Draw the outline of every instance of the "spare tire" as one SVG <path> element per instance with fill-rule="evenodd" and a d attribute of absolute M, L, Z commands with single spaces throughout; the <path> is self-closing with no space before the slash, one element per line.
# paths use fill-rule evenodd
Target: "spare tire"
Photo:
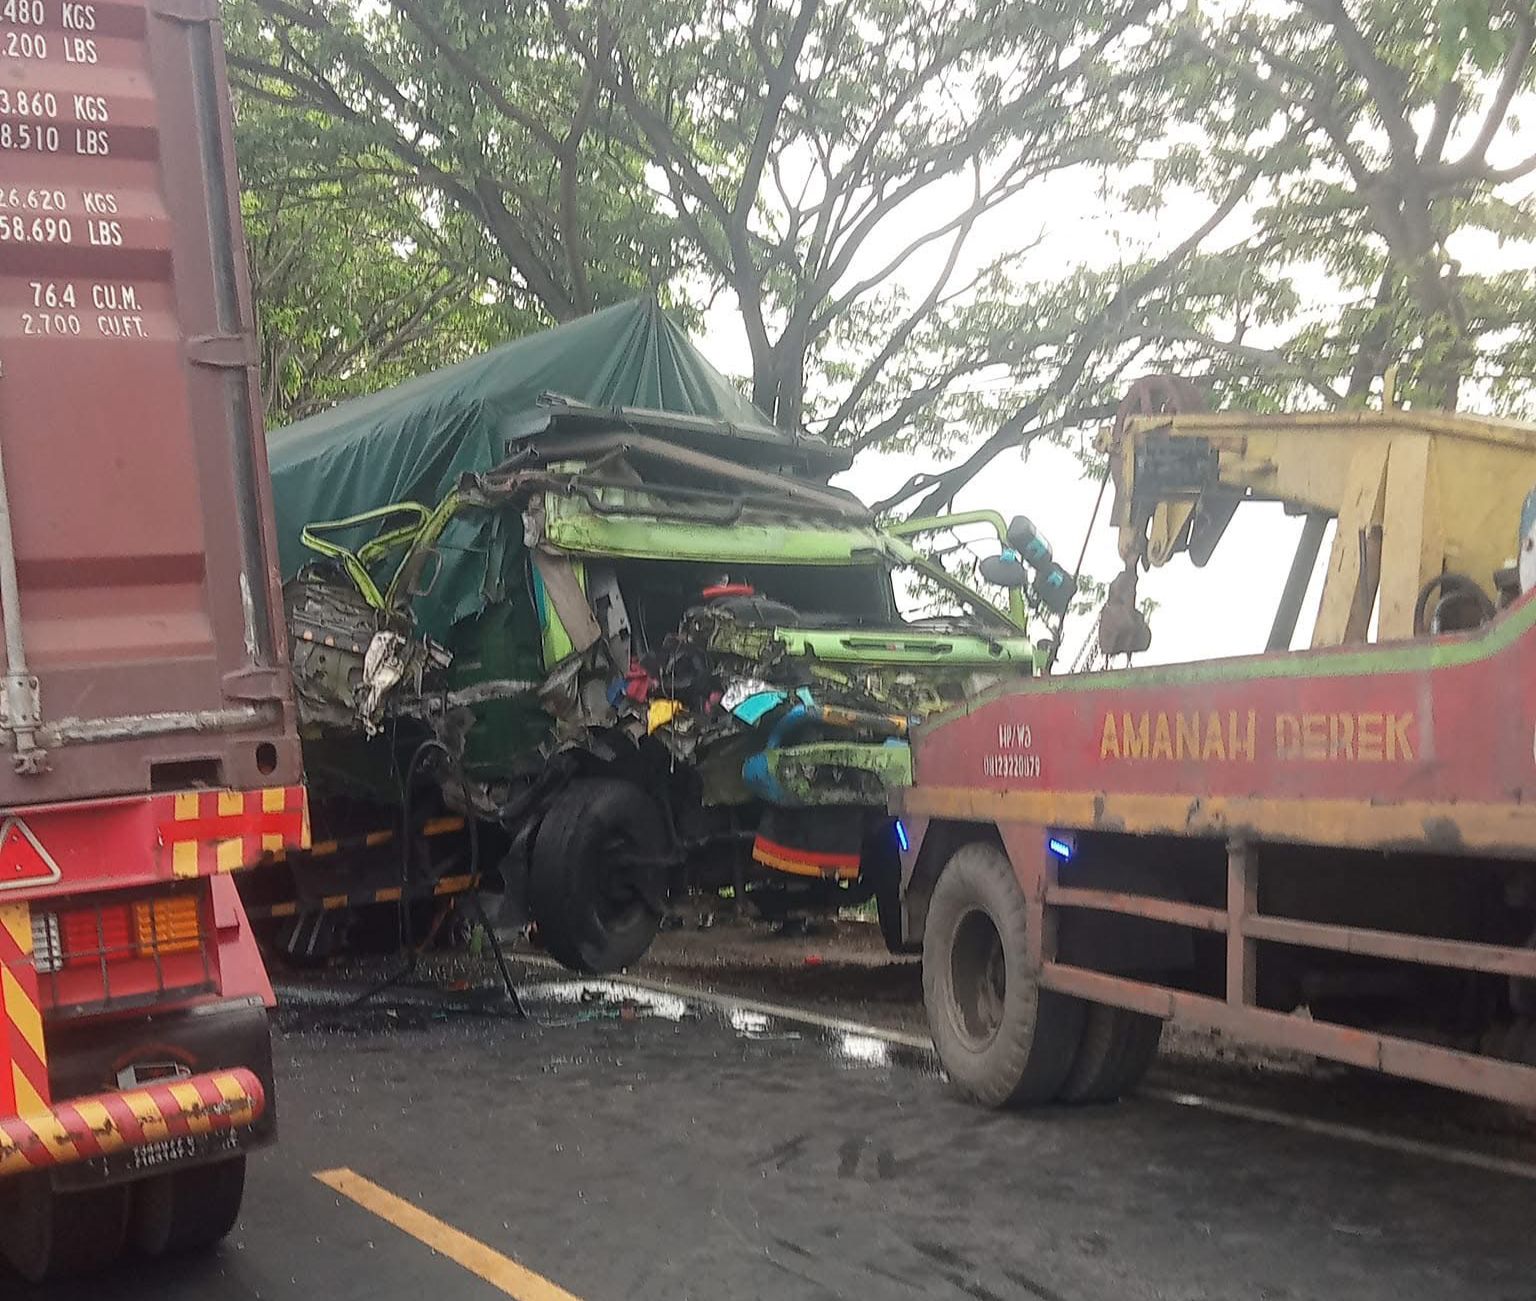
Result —
<path fill-rule="evenodd" d="M 596 974 L 618 971 L 642 957 L 658 931 L 666 885 L 665 861 L 670 843 L 666 820 L 656 802 L 636 784 L 611 778 L 580 778 L 572 781 L 557 797 L 542 820 L 534 842 L 529 871 L 529 905 L 540 939 L 549 953 L 569 969 Z"/>

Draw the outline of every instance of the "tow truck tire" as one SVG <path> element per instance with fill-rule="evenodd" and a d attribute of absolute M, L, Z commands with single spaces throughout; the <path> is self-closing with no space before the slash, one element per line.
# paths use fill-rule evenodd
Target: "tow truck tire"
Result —
<path fill-rule="evenodd" d="M 929 905 L 923 943 L 923 986 L 927 1019 L 940 1060 L 951 1081 L 964 1093 L 984 1105 L 999 1107 L 1039 1104 L 1056 1097 L 1072 1069 L 1083 1033 L 1084 1003 L 1041 987 L 1026 969 L 1028 905 L 1007 858 L 995 844 L 969 844 L 958 849 L 941 872 Z"/>
<path fill-rule="evenodd" d="M 544 817 L 534 842 L 529 875 L 529 903 L 542 942 L 551 955 L 571 970 L 599 974 L 620 970 L 638 960 L 647 951 L 659 928 L 660 912 L 650 903 L 664 895 L 666 872 L 661 864 L 670 844 L 666 823 L 654 800 L 635 784 L 611 778 L 576 779 L 560 793 Z M 655 865 L 629 869 L 647 875 L 624 880 L 615 869 L 615 857 L 626 854 L 652 859 Z"/>
<path fill-rule="evenodd" d="M 38 1284 L 99 1271 L 117 1260 L 124 1248 L 129 1214 L 129 1188 L 122 1185 L 64 1193 L 53 1191 L 45 1175 L 17 1177 L 4 1181 L 0 1199 L 0 1252 L 15 1272 L 30 1283 Z"/>
<path fill-rule="evenodd" d="M 1057 1097 L 1063 1102 L 1085 1104 L 1114 1102 L 1135 1088 L 1155 1057 L 1162 1031 L 1162 1021 L 1155 1017 L 1092 1002 L 1086 1009 L 1082 1038 L 1071 1069 Z"/>
<path fill-rule="evenodd" d="M 246 1160 L 243 1155 L 147 1179 L 134 1186 L 134 1203 L 130 1226 L 130 1241 L 141 1252 L 149 1256 L 205 1250 L 220 1242 L 233 1228 L 239 1216 L 245 1184 Z"/>

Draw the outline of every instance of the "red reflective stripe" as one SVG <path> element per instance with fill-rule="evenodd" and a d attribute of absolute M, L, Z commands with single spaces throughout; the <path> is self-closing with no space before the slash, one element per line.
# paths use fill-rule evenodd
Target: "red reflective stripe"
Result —
<path fill-rule="evenodd" d="M 9 1050 L 11 1059 L 45 1102 L 49 1101 L 50 1094 L 47 1069 L 45 1064 L 39 1060 L 36 1054 L 21 1033 L 13 1030 L 9 1040 Z"/>
<path fill-rule="evenodd" d="M 120 1094 L 104 1094 L 98 1099 L 104 1106 L 126 1143 L 131 1146 L 142 1144 L 144 1140 L 143 1129 L 129 1105 Z"/>
<path fill-rule="evenodd" d="M 193 1077 L 191 1082 L 206 1108 L 222 1108 L 225 1104 L 225 1100 L 213 1078 L 207 1076 Z"/>
<path fill-rule="evenodd" d="M 161 1113 L 170 1136 L 180 1136 L 190 1133 L 190 1121 L 182 1110 L 181 1105 L 166 1085 L 156 1085 L 143 1090 Z"/>
<path fill-rule="evenodd" d="M 27 1121 L 19 1117 L 0 1122 L 0 1126 L 16 1145 L 28 1163 L 35 1168 L 44 1168 L 57 1163 L 43 1141 Z"/>
<path fill-rule="evenodd" d="M 88 1159 L 103 1155 L 103 1149 L 88 1125 L 75 1107 L 68 1102 L 55 1105 L 54 1112 L 69 1133 L 70 1139 L 77 1151 L 83 1158 Z"/>
<path fill-rule="evenodd" d="M 860 863 L 860 854 L 820 852 L 803 848 L 783 846 L 759 834 L 756 838 L 756 843 L 763 851 L 788 860 L 834 868 L 848 867 L 857 868 Z"/>

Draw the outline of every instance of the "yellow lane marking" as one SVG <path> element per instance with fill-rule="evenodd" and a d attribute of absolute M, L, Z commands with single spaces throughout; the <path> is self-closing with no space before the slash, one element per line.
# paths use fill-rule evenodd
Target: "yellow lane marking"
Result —
<path fill-rule="evenodd" d="M 341 1168 L 314 1173 L 314 1178 L 470 1272 L 517 1301 L 580 1301 L 573 1294 L 350 1170 Z"/>

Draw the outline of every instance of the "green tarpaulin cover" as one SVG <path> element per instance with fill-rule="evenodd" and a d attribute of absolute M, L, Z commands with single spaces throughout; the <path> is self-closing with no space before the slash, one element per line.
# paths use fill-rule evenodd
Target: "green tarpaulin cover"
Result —
<path fill-rule="evenodd" d="M 467 472 L 483 472 L 505 459 L 508 432 L 537 429 L 541 395 L 554 393 L 597 408 L 637 408 L 707 418 L 753 429 L 760 436 L 772 423 L 703 358 L 684 333 L 652 300 L 635 300 L 506 345 L 368 397 L 351 401 L 268 434 L 280 562 L 285 580 L 315 557 L 300 542 L 300 531 L 311 522 L 339 519 L 403 500 L 435 506 Z M 414 606 L 421 631 L 441 638 L 457 622 L 502 596 L 501 584 L 518 578 L 505 572 L 507 545 L 520 543 L 521 522 L 469 513 L 452 523 L 439 542 L 443 568 Z"/>

